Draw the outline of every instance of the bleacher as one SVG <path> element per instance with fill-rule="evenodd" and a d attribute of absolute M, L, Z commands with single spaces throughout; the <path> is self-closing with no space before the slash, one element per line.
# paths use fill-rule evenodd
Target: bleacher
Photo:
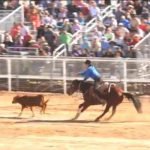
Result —
<path fill-rule="evenodd" d="M 105 7 L 101 7 L 101 11 L 99 15 L 93 18 L 87 22 L 86 23 L 83 27 L 72 35 L 72 41 L 68 46 L 70 53 L 72 53 L 73 46 L 76 45 L 80 46 L 82 44 L 83 40 L 83 36 L 84 36 L 91 42 L 94 36 L 94 30 L 98 27 L 96 26 L 100 23 L 102 24 L 105 19 L 114 13 L 115 10 L 116 12 L 119 6 L 120 8 L 120 4 L 116 5 L 114 5 Z M 33 29 L 32 23 L 28 21 L 24 18 L 23 10 L 23 6 L 21 6 L 19 10 L 18 8 L 15 10 L 0 10 L 0 20 L 1 32 L 10 31 L 10 29 L 13 25 L 14 22 L 20 23 L 24 22 L 25 26 L 29 28 L 30 31 L 32 36 L 33 36 L 33 40 L 37 40 L 36 39 L 37 34 L 35 29 Z M 135 45 L 135 49 L 145 49 L 142 52 L 138 51 L 137 57 L 147 57 L 148 59 L 149 55 L 150 55 L 148 50 L 149 48 L 148 42 L 149 36 L 148 36 L 146 41 L 145 37 L 143 38 L 145 39 Z M 58 45 L 58 47 L 54 50 L 53 55 L 55 59 L 61 56 L 63 56 L 65 55 L 67 50 L 65 44 L 61 44 L 63 45 Z M 22 52 L 23 51 L 21 54 L 21 50 L 19 47 L 19 51 L 15 50 L 15 48 L 13 48 L 14 52 L 11 53 L 11 51 L 10 49 L 4 52 L 8 52 L 8 55 L 15 54 L 13 53 L 20 55 L 24 54 L 26 55 L 30 55 L 30 53 L 24 53 L 25 49 L 25 48 L 22 48 Z M 37 53 L 35 50 L 35 55 L 37 55 Z M 30 49 L 30 47 L 26 48 L 28 49 Z M 144 46 L 139 46 L 142 45 Z M 21 46 L 24 47 L 26 46 Z M 145 40 L 145 44 L 144 42 Z"/>

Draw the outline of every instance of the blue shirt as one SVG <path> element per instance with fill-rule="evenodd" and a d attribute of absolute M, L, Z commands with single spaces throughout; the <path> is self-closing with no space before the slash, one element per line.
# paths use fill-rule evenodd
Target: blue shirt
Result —
<path fill-rule="evenodd" d="M 80 75 L 84 76 L 84 80 L 88 80 L 86 79 L 91 78 L 94 80 L 101 77 L 101 75 L 96 69 L 94 66 L 90 66 L 84 71 L 80 72 Z"/>
<path fill-rule="evenodd" d="M 127 19 L 123 19 L 118 23 L 123 23 L 123 24 L 126 28 L 130 29 L 131 25 L 130 21 Z"/>

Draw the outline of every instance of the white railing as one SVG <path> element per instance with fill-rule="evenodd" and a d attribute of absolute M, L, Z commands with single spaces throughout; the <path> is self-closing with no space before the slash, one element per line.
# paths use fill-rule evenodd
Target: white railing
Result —
<path fill-rule="evenodd" d="M 137 52 L 137 57 L 140 58 L 150 58 L 150 31 L 146 36 L 135 45 L 134 48 Z"/>
<path fill-rule="evenodd" d="M 39 49 L 34 47 L 7 47 L 6 52 L 8 55 L 34 55 L 38 56 L 39 54 Z"/>
<path fill-rule="evenodd" d="M 11 27 L 12 27 L 14 23 L 23 23 L 24 21 L 24 6 L 21 6 L 19 7 L 15 10 L 13 11 L 2 19 L 0 21 L 0 31 L 2 32 L 9 31 Z"/>
<path fill-rule="evenodd" d="M 10 14 L 13 10 L 0 10 L 0 20 Z"/>
<path fill-rule="evenodd" d="M 0 87 L 2 91 L 1 85 L 5 86 L 8 91 L 16 90 L 20 91 L 24 91 L 28 87 L 27 83 L 31 83 L 34 84 L 32 91 L 36 91 L 37 85 L 43 89 L 43 84 L 46 84 L 48 86 L 52 86 L 52 89 L 57 89 L 56 85 L 59 83 L 61 86 L 63 92 L 66 93 L 68 84 L 71 80 L 78 79 L 82 79 L 82 77 L 77 76 L 77 73 L 82 70 L 83 70 L 82 65 L 86 58 L 74 59 L 76 58 L 66 59 L 57 59 L 55 62 L 55 68 L 53 68 L 53 58 L 26 58 L 0 57 L 0 65 L 1 69 L 0 74 Z M 135 82 L 138 86 L 138 84 L 150 84 L 150 68 L 149 70 L 150 63 L 150 59 L 139 60 L 133 59 L 94 59 L 90 58 L 93 60 L 93 64 L 99 69 L 101 70 L 103 79 L 109 82 L 117 82 L 123 87 L 125 91 L 130 91 L 130 86 L 134 87 Z M 145 63 L 149 67 L 142 66 L 141 67 L 141 63 Z M 22 81 L 26 82 L 26 84 L 23 83 L 19 84 Z"/>
<path fill-rule="evenodd" d="M 103 19 L 113 13 L 113 10 L 117 8 L 119 5 L 119 4 L 115 6 L 113 5 L 111 5 L 107 7 L 96 17 L 95 17 L 88 22 L 82 29 L 73 34 L 72 42 L 69 45 L 69 49 L 71 49 L 72 45 L 81 39 L 83 33 L 91 31 L 97 24 L 97 21 L 100 20 L 102 21 Z M 64 55 L 65 52 L 66 54 L 66 46 L 65 48 L 63 44 L 61 45 L 57 48 L 55 50 L 53 55 L 55 59 L 59 57 L 60 56 Z M 63 50 L 62 48 L 63 46 Z"/>

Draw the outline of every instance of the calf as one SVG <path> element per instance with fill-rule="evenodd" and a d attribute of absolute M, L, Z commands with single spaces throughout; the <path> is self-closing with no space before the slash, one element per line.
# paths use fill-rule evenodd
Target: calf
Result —
<path fill-rule="evenodd" d="M 41 109 L 40 113 L 45 113 L 45 108 L 46 110 L 48 100 L 44 101 L 44 97 L 43 95 L 39 95 L 33 96 L 26 95 L 24 96 L 15 96 L 13 99 L 12 103 L 15 104 L 13 103 L 18 103 L 22 106 L 21 111 L 19 114 L 19 116 L 21 116 L 24 109 L 25 108 L 29 107 L 32 112 L 32 116 L 34 116 L 34 113 L 32 107 L 36 106 L 41 107 Z"/>

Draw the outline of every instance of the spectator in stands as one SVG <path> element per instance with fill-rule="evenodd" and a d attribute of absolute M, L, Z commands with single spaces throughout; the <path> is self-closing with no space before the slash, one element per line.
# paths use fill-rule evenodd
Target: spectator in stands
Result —
<path fill-rule="evenodd" d="M 45 25 L 43 24 L 42 23 L 38 29 L 37 27 L 37 34 L 36 39 L 38 39 L 44 36 L 45 32 Z"/>
<path fill-rule="evenodd" d="M 132 46 L 139 42 L 141 39 L 140 35 L 139 35 L 135 32 L 133 32 L 132 35 L 130 33 L 131 37 L 130 42 L 127 44 L 130 46 Z"/>
<path fill-rule="evenodd" d="M 5 32 L 4 37 L 4 43 L 6 47 L 10 47 L 14 45 L 12 37 L 8 32 Z"/>
<path fill-rule="evenodd" d="M 20 32 L 21 28 L 19 24 L 14 22 L 14 23 L 11 29 L 10 30 L 10 36 L 11 34 L 13 41 L 16 37 Z"/>
<path fill-rule="evenodd" d="M 115 37 L 115 34 L 113 32 L 111 27 L 110 27 L 106 28 L 106 30 L 104 36 L 104 38 L 105 36 L 107 40 L 110 41 L 114 41 Z"/>
<path fill-rule="evenodd" d="M 134 3 L 134 7 L 137 15 L 141 15 L 141 14 L 143 10 L 142 2 L 138 0 L 135 0 Z"/>
<path fill-rule="evenodd" d="M 122 23 L 125 28 L 130 29 L 131 28 L 131 24 L 129 19 L 127 19 L 123 14 L 120 19 L 119 23 Z"/>
<path fill-rule="evenodd" d="M 73 28 L 71 22 L 69 21 L 69 19 L 64 19 L 64 22 L 63 22 L 63 27 L 67 32 L 72 33 L 73 31 L 72 31 L 73 29 L 72 29 Z M 78 23 L 77 23 L 77 26 L 78 26 Z M 80 26 L 80 25 L 79 25 Z M 80 27 L 79 27 L 80 28 Z"/>
<path fill-rule="evenodd" d="M 61 44 L 65 44 L 67 49 L 67 53 L 69 54 L 69 46 L 68 48 L 70 41 L 71 43 L 72 38 L 72 34 L 68 32 L 64 29 L 61 29 L 60 35 L 59 38 Z"/>
<path fill-rule="evenodd" d="M 29 47 L 30 43 L 29 45 L 29 40 L 30 42 L 33 38 L 30 32 L 28 32 L 24 35 L 23 40 L 23 46 L 25 47 Z"/>
<path fill-rule="evenodd" d="M 125 56 L 128 58 L 136 58 L 136 51 L 132 46 L 128 46 L 128 48 L 126 52 L 125 51 Z"/>
<path fill-rule="evenodd" d="M 81 49 L 87 49 L 85 50 L 90 51 L 91 47 L 91 44 L 86 36 L 83 36 L 82 40 Z"/>
<path fill-rule="evenodd" d="M 94 53 L 96 57 L 99 57 L 100 55 L 101 49 L 101 45 L 100 41 L 98 37 L 94 37 L 92 41 L 91 42 L 91 49 Z"/>
<path fill-rule="evenodd" d="M 103 57 L 111 58 L 115 56 L 114 55 L 111 49 L 107 49 L 109 50 L 105 52 L 102 56 Z"/>
<path fill-rule="evenodd" d="M 123 58 L 124 55 L 122 49 L 119 47 L 117 47 L 115 52 L 114 57 L 118 59 L 119 58 Z"/>
<path fill-rule="evenodd" d="M 29 29 L 22 23 L 20 23 L 19 27 L 20 25 L 20 34 L 23 38 L 29 33 Z"/>
<path fill-rule="evenodd" d="M 14 45 L 12 46 L 17 47 L 22 47 L 23 46 L 23 42 L 24 38 L 20 33 L 14 37 L 16 38 L 14 39 L 13 40 Z"/>
<path fill-rule="evenodd" d="M 40 53 L 40 55 L 45 56 L 49 55 L 50 57 L 52 54 L 52 52 L 50 47 L 47 42 L 43 42 L 45 43 L 41 44 Z"/>
<path fill-rule="evenodd" d="M 74 33 L 78 31 L 79 29 L 80 31 L 82 27 L 81 26 L 79 23 L 79 22 L 76 18 L 73 22 L 71 29 L 72 29 L 72 33 Z"/>
<path fill-rule="evenodd" d="M 68 3 L 65 1 L 57 1 L 49 0 L 51 1 L 41 0 L 31 0 L 35 1 L 35 5 L 33 2 L 30 6 L 25 6 L 25 19 L 32 23 L 33 27 L 38 43 L 33 44 L 34 36 L 26 26 L 22 24 L 14 23 L 14 25 L 11 29 L 10 34 L 12 36 L 5 35 L 5 42 L 2 37 L 1 43 L 5 43 L 7 47 L 8 46 L 34 46 L 39 47 L 40 53 L 42 55 L 52 55 L 54 49 L 62 43 L 67 45 L 67 49 L 72 39 L 72 34 L 73 34 L 82 29 L 84 30 L 83 25 L 85 25 L 88 20 L 91 19 L 99 14 L 101 9 L 99 6 L 103 5 L 103 0 L 73 0 Z M 134 45 L 146 35 L 150 30 L 150 21 L 148 5 L 144 8 L 144 3 L 137 0 L 133 1 L 129 0 L 127 1 L 120 1 L 121 4 L 118 8 L 114 14 L 108 16 L 103 22 L 97 21 L 97 26 L 91 31 L 87 33 L 83 34 L 83 40 L 84 41 L 80 40 L 80 45 L 73 47 L 75 56 L 101 56 L 114 57 L 116 54 L 116 46 L 120 46 L 122 53 L 125 53 L 129 57 L 132 51 L 128 50 L 128 46 Z M 5 5 L 13 8 L 18 0 L 8 0 L 12 2 Z M 105 1 L 106 5 L 112 1 Z M 91 39 L 89 36 L 92 36 L 92 41 Z"/>
<path fill-rule="evenodd" d="M 59 9 L 58 18 L 61 19 L 62 19 L 67 17 L 67 8 L 65 6 L 61 6 Z"/>
<path fill-rule="evenodd" d="M 0 9 L 10 9 L 8 10 L 12 9 L 16 9 L 19 5 L 19 0 L 0 0 Z"/>
<path fill-rule="evenodd" d="M 100 8 L 99 8 L 94 0 L 92 0 L 89 2 L 89 6 L 90 16 L 93 17 L 91 18 L 96 17 L 100 14 Z"/>
<path fill-rule="evenodd" d="M 138 27 L 141 23 L 140 19 L 137 17 L 136 13 L 132 13 L 131 16 L 131 28 L 135 28 L 133 29 L 137 28 L 138 28 Z"/>
<path fill-rule="evenodd" d="M 35 30 L 39 27 L 40 27 L 40 22 L 41 24 L 40 17 L 40 13 L 38 8 L 34 6 L 32 6 L 28 13 L 28 17 L 30 22 L 32 23 L 33 27 L 34 31 Z"/>
<path fill-rule="evenodd" d="M 45 26 L 44 32 L 44 36 L 47 42 L 51 48 L 52 52 L 56 47 L 57 43 L 56 44 L 57 36 L 54 31 L 52 26 L 50 25 L 47 26 Z"/>
<path fill-rule="evenodd" d="M 75 57 L 88 57 L 89 55 L 88 50 L 87 49 L 83 49 L 79 46 L 81 45 L 74 45 L 72 51 L 72 56 Z"/>
<path fill-rule="evenodd" d="M 110 48 L 110 42 L 108 41 L 106 37 L 102 37 L 101 40 L 101 56 L 107 52 Z"/>

